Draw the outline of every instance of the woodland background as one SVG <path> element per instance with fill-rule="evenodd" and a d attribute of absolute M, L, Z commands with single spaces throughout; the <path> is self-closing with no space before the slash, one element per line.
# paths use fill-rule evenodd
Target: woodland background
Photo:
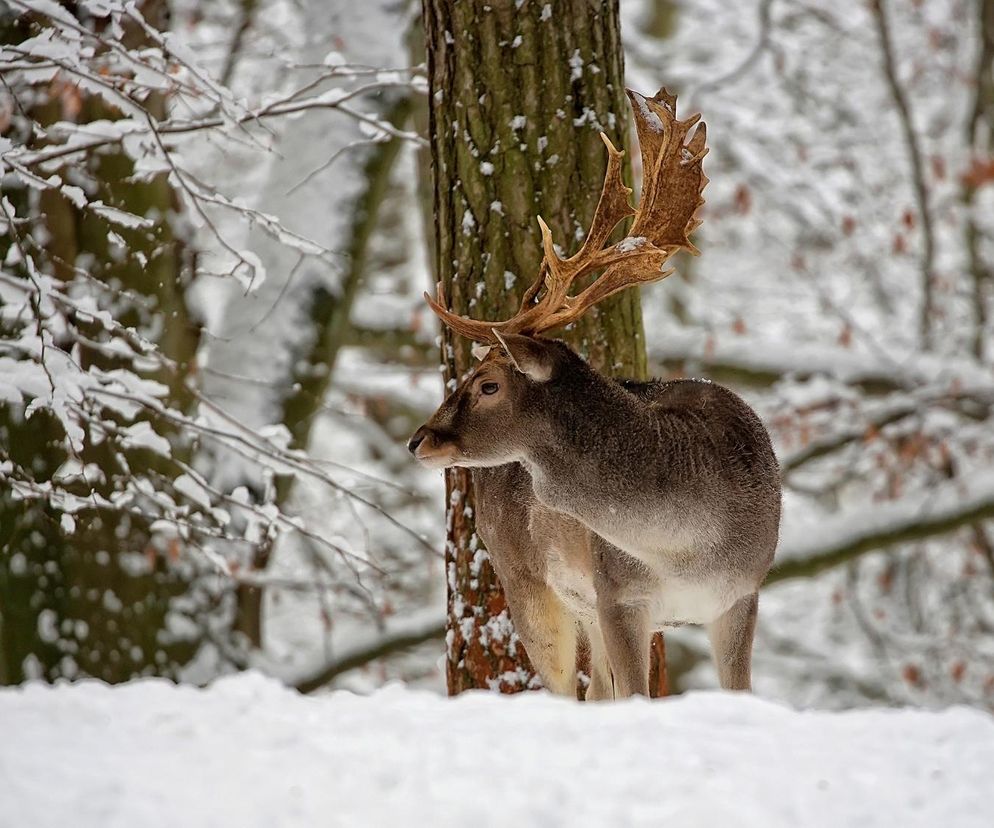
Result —
<path fill-rule="evenodd" d="M 0 682 L 160 675 L 195 684 L 253 666 L 307 692 L 330 686 L 369 689 L 393 678 L 441 690 L 462 638 L 515 659 L 514 634 L 499 606 L 460 610 L 447 637 L 446 511 L 459 513 L 458 488 L 412 463 L 403 443 L 442 397 L 438 330 L 420 295 L 439 278 L 430 176 L 429 89 L 420 5 L 402 0 L 253 0 L 229 1 L 5 0 L 0 15 Z M 478 61 L 492 93 L 528 100 L 508 66 L 528 66 L 530 43 L 547 28 L 565 51 L 558 65 L 574 95 L 593 94 L 603 83 L 602 45 L 569 40 L 584 13 L 620 30 L 626 84 L 648 94 L 662 85 L 679 94 L 682 112 L 702 111 L 709 128 L 707 206 L 695 241 L 703 256 L 678 263 L 679 274 L 641 292 L 648 374 L 709 376 L 742 392 L 771 428 L 784 472 L 785 516 L 778 560 L 762 599 L 753 684 L 759 694 L 804 706 L 994 704 L 994 317 L 994 2 L 987 0 L 876 0 L 846 3 L 625 0 L 620 4 L 495 2 L 475 9 L 484 41 L 491 12 L 523 35 L 496 39 L 497 57 L 442 26 L 437 40 Z M 456 134 L 447 150 L 485 184 L 514 191 L 528 168 L 554 178 L 563 130 L 515 116 L 500 124 L 519 152 Z M 682 628 L 665 636 L 670 690 L 716 686 L 701 630 Z M 486 235 L 525 208 L 505 199 L 454 216 L 469 255 L 487 256 Z M 463 291 L 467 308 L 493 315 L 533 274 L 508 270 Z M 580 110 L 565 125 L 581 148 L 629 116 L 604 98 L 609 111 Z M 470 534 L 462 540 L 472 566 L 458 576 L 471 583 L 486 562 Z M 530 686 L 523 668 L 489 682 L 505 691 Z"/>

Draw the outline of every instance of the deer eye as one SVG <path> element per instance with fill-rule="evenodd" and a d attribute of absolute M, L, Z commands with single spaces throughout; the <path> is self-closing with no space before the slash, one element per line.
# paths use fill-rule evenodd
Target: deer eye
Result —
<path fill-rule="evenodd" d="M 490 381 L 481 384 L 481 390 L 484 395 L 491 395 L 495 393 L 499 390 L 499 383 Z"/>

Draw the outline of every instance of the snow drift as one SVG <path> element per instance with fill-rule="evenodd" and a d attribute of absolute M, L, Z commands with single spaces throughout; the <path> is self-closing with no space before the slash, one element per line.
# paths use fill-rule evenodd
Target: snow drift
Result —
<path fill-rule="evenodd" d="M 366 698 L 342 692 L 306 698 L 254 672 L 220 680 L 205 690 L 148 679 L 113 688 L 95 681 L 53 687 L 34 685 L 0 691 L 0 826 L 146 826 L 485 825 L 862 826 L 990 826 L 994 815 L 988 780 L 994 763 L 994 717 L 964 707 L 938 712 L 882 709 L 842 713 L 800 712 L 748 696 L 702 692 L 665 701 L 583 705 L 536 692 L 508 698 L 480 692 L 453 700 L 392 685 Z"/>

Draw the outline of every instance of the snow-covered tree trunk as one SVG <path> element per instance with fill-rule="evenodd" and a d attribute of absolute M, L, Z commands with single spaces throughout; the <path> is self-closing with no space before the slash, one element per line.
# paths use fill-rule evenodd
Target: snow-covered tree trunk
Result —
<path fill-rule="evenodd" d="M 544 216 L 557 239 L 582 239 L 600 192 L 606 162 L 600 131 L 605 131 L 617 146 L 628 146 L 628 108 L 625 100 L 617 2 L 521 3 L 499 0 L 488 4 L 425 0 L 423 7 L 429 74 L 430 139 L 433 163 L 435 238 L 434 272 L 457 313 L 490 319 L 506 318 L 517 309 L 521 295 L 537 273 L 542 255 L 536 215 Z M 447 471 L 448 685 L 450 693 L 488 686 L 510 692 L 526 688 L 532 680 L 531 670 L 508 621 L 505 598 L 475 530 L 473 488 L 468 470 Z M 638 294 L 631 290 L 596 308 L 564 337 L 605 373 L 634 377 L 645 376 L 646 360 Z M 443 332 L 442 357 L 448 389 L 471 367 L 470 343 Z"/>

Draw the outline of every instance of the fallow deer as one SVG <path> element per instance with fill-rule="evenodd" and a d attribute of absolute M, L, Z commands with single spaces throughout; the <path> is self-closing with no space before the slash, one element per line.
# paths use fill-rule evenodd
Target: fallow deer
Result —
<path fill-rule="evenodd" d="M 650 99 L 629 91 L 642 155 L 643 187 L 638 209 L 633 209 L 621 175 L 623 154 L 602 134 L 609 155 L 604 185 L 587 238 L 574 257 L 559 258 L 548 226 L 539 218 L 545 254 L 540 271 L 513 318 L 500 322 L 472 320 L 449 312 L 440 284 L 436 300 L 424 294 L 429 305 L 450 330 L 490 347 L 480 364 L 409 441 L 409 449 L 424 466 L 472 466 L 477 505 L 477 526 L 491 556 L 519 635 L 544 684 L 555 693 L 574 695 L 577 642 L 583 634 L 590 644 L 591 672 L 588 700 L 648 694 L 648 657 L 653 630 L 690 622 L 707 626 L 722 688 L 746 690 L 751 688 L 751 657 L 760 586 L 770 568 L 778 538 L 781 497 L 778 466 L 768 435 L 757 415 L 734 392 L 707 381 L 618 381 L 601 376 L 565 344 L 540 335 L 569 324 L 596 303 L 632 285 L 656 281 L 672 273 L 661 268 L 679 249 L 698 253 L 688 236 L 700 223 L 695 216 L 706 181 L 701 162 L 707 150 L 703 123 L 687 138 L 700 116 L 677 121 L 675 97 L 662 90 Z M 618 243 L 606 244 L 615 226 L 633 215 L 630 233 Z M 602 274 L 575 296 L 569 293 L 575 281 L 600 270 Z"/>

